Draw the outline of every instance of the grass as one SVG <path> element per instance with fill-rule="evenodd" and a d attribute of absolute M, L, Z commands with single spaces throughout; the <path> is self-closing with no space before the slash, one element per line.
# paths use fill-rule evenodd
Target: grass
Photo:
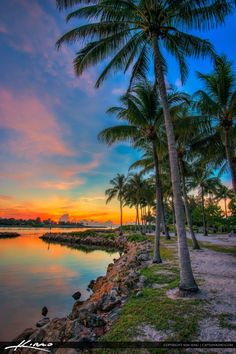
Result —
<path fill-rule="evenodd" d="M 129 299 L 122 309 L 118 319 L 113 325 L 110 331 L 101 338 L 102 341 L 110 341 L 114 342 L 119 341 L 134 341 L 139 333 L 139 327 L 142 325 L 150 325 L 157 331 L 164 331 L 171 330 L 171 333 L 166 340 L 173 341 L 192 341 L 196 337 L 198 330 L 198 321 L 204 317 L 204 308 L 201 300 L 193 299 L 187 300 L 183 299 L 173 300 L 166 296 L 166 291 L 177 287 L 179 282 L 179 273 L 175 258 L 176 250 L 165 247 L 170 242 L 163 239 L 161 256 L 163 260 L 163 265 L 154 264 L 144 269 L 140 272 L 146 277 L 145 285 L 141 296 L 137 297 L 134 293 Z M 171 353 L 184 353 L 183 349 L 172 349 Z M 159 348 L 158 353 L 169 353 L 170 349 L 163 349 Z M 151 286 L 155 283 L 164 285 L 163 287 L 156 289 Z M 129 349 L 128 353 L 139 353 L 137 350 L 133 351 Z M 109 353 L 112 351 L 104 351 L 101 353 Z M 151 348 L 148 352 L 152 353 Z M 155 348 L 154 354 L 157 352 Z"/>
<path fill-rule="evenodd" d="M 131 234 L 133 235 L 129 235 L 127 236 L 128 240 L 128 241 L 133 242 L 142 242 L 146 240 L 147 240 L 147 236 L 146 236 L 139 234 Z"/>

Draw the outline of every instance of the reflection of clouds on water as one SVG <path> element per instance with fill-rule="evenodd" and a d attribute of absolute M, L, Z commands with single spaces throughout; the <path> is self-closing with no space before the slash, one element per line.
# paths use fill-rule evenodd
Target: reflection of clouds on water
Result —
<path fill-rule="evenodd" d="M 75 291 L 81 290 L 83 300 L 90 295 L 86 289 L 89 281 L 105 273 L 106 267 L 113 259 L 118 257 L 118 253 L 108 253 L 103 250 L 93 250 L 88 253 L 80 249 L 75 249 L 56 244 L 51 244 L 48 251 L 48 244 L 37 237 L 23 236 L 16 239 L 0 240 L 0 311 L 1 315 L 0 320 L 0 340 L 10 340 L 16 336 L 21 330 L 34 324 L 40 319 L 41 308 L 46 305 L 49 308 L 49 317 L 62 317 L 70 313 L 74 302 L 72 295 Z"/>

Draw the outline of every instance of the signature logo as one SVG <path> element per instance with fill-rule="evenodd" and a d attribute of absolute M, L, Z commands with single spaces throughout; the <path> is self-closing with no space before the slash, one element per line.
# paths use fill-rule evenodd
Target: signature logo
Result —
<path fill-rule="evenodd" d="M 48 348 L 53 346 L 53 343 L 32 343 L 31 340 L 25 341 L 27 340 L 23 340 L 22 342 L 17 345 L 9 346 L 4 348 L 5 350 L 10 349 L 15 349 L 12 351 L 17 351 L 15 350 L 25 348 L 29 349 L 33 349 L 37 351 L 39 350 L 45 352 L 51 353 L 51 350 L 47 349 Z"/>

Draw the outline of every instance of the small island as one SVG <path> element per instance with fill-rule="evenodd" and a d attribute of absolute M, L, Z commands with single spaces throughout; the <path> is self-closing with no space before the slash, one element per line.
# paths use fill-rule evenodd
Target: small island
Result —
<path fill-rule="evenodd" d="M 8 231 L 10 232 L 0 232 L 0 239 L 5 238 L 12 238 L 19 237 L 20 235 L 20 234 L 16 232 L 12 232 Z"/>

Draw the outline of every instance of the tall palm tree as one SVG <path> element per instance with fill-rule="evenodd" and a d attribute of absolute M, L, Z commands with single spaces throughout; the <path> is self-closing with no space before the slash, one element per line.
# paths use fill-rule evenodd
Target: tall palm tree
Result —
<path fill-rule="evenodd" d="M 192 217 L 189 206 L 188 196 L 186 182 L 186 178 L 193 172 L 191 167 L 194 162 L 200 157 L 202 158 L 202 151 L 198 151 L 197 149 L 192 149 L 193 142 L 196 146 L 199 139 L 208 138 L 212 133 L 211 125 L 209 121 L 208 117 L 195 115 L 192 113 L 190 104 L 191 100 L 186 104 L 180 105 L 173 116 L 176 140 L 177 152 L 180 175 L 185 213 L 194 250 L 200 248 L 193 229 Z"/>
<path fill-rule="evenodd" d="M 231 174 L 233 189 L 236 197 L 236 138 L 235 140 L 236 132 L 236 77 L 233 68 L 233 63 L 228 60 L 225 56 L 220 56 L 215 59 L 213 72 L 209 74 L 204 74 L 197 72 L 199 79 L 203 82 L 205 90 L 198 90 L 195 94 L 198 98 L 197 107 L 204 113 L 208 114 L 211 118 L 213 120 L 217 122 L 217 127 L 225 149 L 225 153 Z"/>
<path fill-rule="evenodd" d="M 161 216 L 163 215 L 162 204 L 162 197 L 160 173 L 159 160 L 157 152 L 157 129 L 159 129 L 162 122 L 163 113 L 156 90 L 147 82 L 145 81 L 133 87 L 132 91 L 121 97 L 122 106 L 118 107 L 113 107 L 108 110 L 109 113 L 116 114 L 117 118 L 126 122 L 126 124 L 116 126 L 103 130 L 99 135 L 99 140 L 107 143 L 110 145 L 117 141 L 131 141 L 134 147 L 141 147 L 147 142 L 150 146 L 152 151 L 155 170 L 156 202 L 156 218 L 155 241 L 154 257 L 153 262 L 158 263 L 162 262 L 160 255 L 160 243 L 161 221 Z M 175 101 L 182 98 L 174 95 L 170 98 Z"/>
<path fill-rule="evenodd" d="M 224 23 L 225 17 L 233 11 L 235 2 L 231 0 L 198 0 L 194 1 L 180 0 L 176 1 L 170 0 L 93 0 L 57 0 L 58 8 L 67 8 L 76 4 L 85 6 L 79 8 L 68 15 L 67 20 L 74 19 L 88 20 L 89 24 L 81 24 L 61 37 L 57 43 L 59 47 L 63 42 L 72 43 L 76 41 L 80 43 L 88 42 L 79 50 L 74 61 L 75 71 L 79 76 L 89 67 L 101 62 L 105 59 L 110 59 L 98 79 L 96 84 L 97 88 L 112 71 L 122 70 L 126 72 L 132 66 L 131 81 L 145 76 L 149 68 L 153 57 L 155 79 L 158 87 L 163 107 L 168 144 L 177 228 L 178 232 L 178 245 L 180 265 L 180 290 L 194 291 L 198 289 L 193 276 L 186 236 L 183 208 L 181 194 L 181 186 L 173 125 L 168 105 L 167 90 L 164 76 L 167 69 L 167 64 L 163 55 L 163 48 L 175 57 L 180 65 L 182 80 L 187 77 L 187 66 L 185 60 L 185 56 L 199 57 L 213 54 L 213 48 L 209 42 L 191 34 L 186 33 L 185 30 L 196 30 L 208 29 Z"/>
<path fill-rule="evenodd" d="M 123 210 L 125 194 L 126 186 L 126 177 L 122 174 L 117 174 L 111 181 L 110 179 L 110 184 L 113 186 L 105 191 L 105 193 L 107 197 L 106 203 L 108 203 L 113 199 L 116 197 L 118 199 L 120 206 L 120 235 L 123 235 Z"/>

